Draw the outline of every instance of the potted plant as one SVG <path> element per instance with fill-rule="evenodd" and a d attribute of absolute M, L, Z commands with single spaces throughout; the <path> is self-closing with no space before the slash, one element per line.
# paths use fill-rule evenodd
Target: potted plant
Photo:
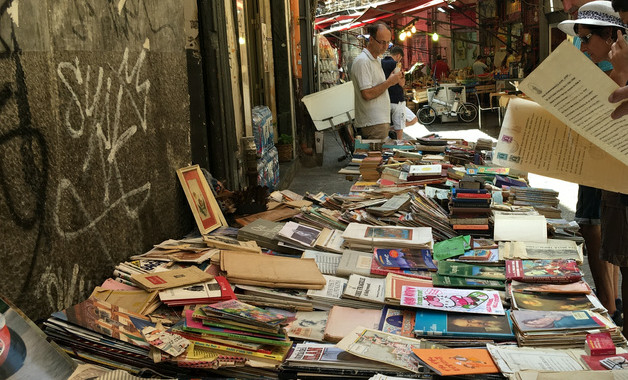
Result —
<path fill-rule="evenodd" d="M 279 162 L 287 162 L 292 160 L 293 152 L 293 136 L 286 134 L 282 134 L 278 137 L 278 141 L 276 146 L 278 151 L 278 156 Z"/>

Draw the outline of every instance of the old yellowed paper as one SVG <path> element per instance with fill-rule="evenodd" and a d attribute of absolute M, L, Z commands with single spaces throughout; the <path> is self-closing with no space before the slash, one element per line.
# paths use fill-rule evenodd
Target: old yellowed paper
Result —
<path fill-rule="evenodd" d="M 568 41 L 564 41 L 561 45 L 532 72 L 518 87 L 527 95 L 583 137 L 618 159 L 623 165 L 628 165 L 628 118 L 624 117 L 613 121 L 610 116 L 616 105 L 608 102 L 608 97 L 618 86 L 612 79 L 601 70 L 588 58 Z"/>
<path fill-rule="evenodd" d="M 628 193 L 628 167 L 613 156 L 582 137 L 535 102 L 521 99 L 513 99 L 509 104 L 500 133 L 496 148 L 493 162 L 500 165 L 581 184 L 618 192 Z"/>

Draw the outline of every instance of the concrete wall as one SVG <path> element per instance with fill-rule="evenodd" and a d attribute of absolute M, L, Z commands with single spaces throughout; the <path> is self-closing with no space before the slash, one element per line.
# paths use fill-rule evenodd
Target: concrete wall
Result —
<path fill-rule="evenodd" d="M 183 0 L 0 0 L 0 291 L 33 318 L 40 318 L 85 299 L 94 287 L 111 274 L 114 265 L 166 238 L 180 236 L 191 228 L 189 211 L 175 173 L 176 169 L 190 163 L 189 97 L 187 87 Z"/>

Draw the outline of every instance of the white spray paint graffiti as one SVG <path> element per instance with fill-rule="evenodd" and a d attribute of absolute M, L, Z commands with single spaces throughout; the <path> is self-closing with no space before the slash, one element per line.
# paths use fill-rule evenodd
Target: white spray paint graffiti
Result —
<path fill-rule="evenodd" d="M 70 96 L 71 100 L 62 111 L 64 125 L 71 138 L 76 139 L 88 137 L 87 151 L 82 167 L 83 174 L 94 165 L 101 170 L 104 183 L 102 206 L 99 215 L 90 215 L 83 201 L 82 194 L 68 178 L 61 178 L 57 189 L 56 200 L 53 212 L 53 222 L 58 234 L 68 239 L 73 239 L 88 232 L 94 233 L 108 258 L 112 259 L 108 246 L 96 226 L 108 213 L 121 206 L 131 223 L 139 224 L 139 211 L 149 199 L 151 186 L 150 181 L 130 190 L 125 189 L 117 159 L 117 155 L 140 129 L 145 132 L 148 128 L 146 116 L 150 83 L 148 79 L 142 81 L 140 78 L 147 51 L 142 49 L 133 67 L 129 65 L 130 53 L 128 47 L 124 52 L 120 65 L 116 68 L 109 66 L 110 73 L 105 79 L 105 70 L 102 66 L 94 70 L 90 65 L 82 66 L 78 58 L 71 62 L 60 62 L 57 68 L 57 74 Z M 66 204 L 71 204 L 84 222 L 80 227 L 66 228 L 59 211 Z M 110 196 L 115 188 L 119 198 L 112 200 Z M 128 201 L 131 197 L 142 200 L 131 205 Z M 96 83 L 89 86 L 94 76 Z M 122 120 L 124 116 L 132 115 L 129 119 Z M 141 235 L 135 238 L 141 242 Z"/>
<path fill-rule="evenodd" d="M 79 274 L 80 269 L 78 264 L 74 264 L 72 271 L 71 277 L 63 273 L 62 268 L 57 268 L 57 273 L 54 273 L 52 267 L 48 266 L 42 275 L 36 290 L 37 294 L 44 294 L 52 310 L 62 310 L 74 304 L 84 297 L 84 293 L 93 288 L 91 282 L 85 283 L 84 276 Z"/>

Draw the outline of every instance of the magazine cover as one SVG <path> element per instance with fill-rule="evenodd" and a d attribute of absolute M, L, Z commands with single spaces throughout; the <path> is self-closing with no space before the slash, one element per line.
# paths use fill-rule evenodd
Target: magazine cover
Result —
<path fill-rule="evenodd" d="M 599 310 L 602 306 L 597 300 L 594 304 L 590 298 L 595 296 L 579 294 L 537 294 L 516 292 L 512 292 L 513 309 L 542 310 L 543 311 L 561 311 L 594 310 Z"/>
<path fill-rule="evenodd" d="M 215 313 L 217 312 L 236 316 L 258 322 L 266 323 L 272 325 L 280 324 L 287 319 L 284 315 L 274 313 L 258 307 L 241 302 L 237 300 L 230 300 L 212 304 L 202 308 L 207 313 Z"/>
<path fill-rule="evenodd" d="M 387 305 L 382 311 L 381 319 L 378 328 L 380 331 L 392 334 L 404 336 L 405 337 L 414 338 L 414 329 L 416 314 L 416 310 L 389 308 Z"/>
<path fill-rule="evenodd" d="M 425 249 L 400 248 L 374 248 L 374 254 L 379 264 L 385 268 L 406 269 L 426 269 L 435 271 L 438 269 L 432 260 L 431 250 Z"/>
<path fill-rule="evenodd" d="M 581 280 L 576 282 L 564 284 L 531 283 L 525 283 L 512 280 L 511 287 L 512 292 L 550 293 L 567 294 L 591 294 L 591 289 L 585 281 Z"/>
<path fill-rule="evenodd" d="M 116 339 L 149 349 L 150 345 L 146 342 L 140 331 L 135 326 L 136 321 L 143 324 L 152 324 L 148 318 L 139 314 L 135 314 L 111 304 L 92 298 L 88 298 L 87 300 L 62 311 L 53 313 L 52 316 L 62 320 Z"/>
<path fill-rule="evenodd" d="M 514 322 L 520 331 L 524 332 L 539 331 L 564 330 L 576 330 L 597 329 L 604 326 L 602 322 L 597 322 L 595 317 L 597 313 L 585 310 L 583 311 L 548 311 L 526 310 L 514 310 L 511 315 Z"/>
<path fill-rule="evenodd" d="M 76 367 L 74 361 L 55 345 L 47 342 L 45 334 L 19 310 L 0 297 L 0 379 L 16 380 L 23 379 L 37 379 L 64 380 L 70 377 Z"/>
<path fill-rule="evenodd" d="M 402 290 L 401 305 L 422 308 L 437 310 L 470 313 L 505 315 L 499 292 L 490 290 L 457 289 L 404 286 Z"/>
<path fill-rule="evenodd" d="M 473 337 L 484 338 L 498 340 L 514 340 L 515 338 L 512 329 L 512 323 L 509 315 L 510 311 L 507 310 L 505 315 L 472 314 L 466 313 L 457 313 L 426 309 L 417 311 L 414 328 L 415 336 Z"/>
<path fill-rule="evenodd" d="M 412 348 L 426 348 L 425 343 L 419 340 L 386 333 L 376 330 L 361 327 L 357 327 L 337 344 L 337 347 L 357 356 L 367 359 L 399 367 L 418 374 L 419 366 L 418 359 L 412 353 Z"/>

